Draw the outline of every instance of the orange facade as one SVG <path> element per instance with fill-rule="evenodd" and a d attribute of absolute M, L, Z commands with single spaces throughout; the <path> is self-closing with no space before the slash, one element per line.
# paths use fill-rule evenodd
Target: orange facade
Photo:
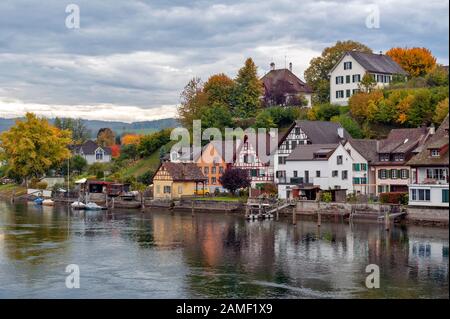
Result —
<path fill-rule="evenodd" d="M 217 148 L 213 143 L 209 143 L 208 145 L 203 148 L 202 155 L 196 160 L 196 164 L 200 169 L 206 178 L 207 177 L 206 191 L 213 193 L 217 190 L 221 192 L 225 191 L 219 181 L 219 179 L 225 171 L 228 165 L 223 159 L 220 152 Z"/>

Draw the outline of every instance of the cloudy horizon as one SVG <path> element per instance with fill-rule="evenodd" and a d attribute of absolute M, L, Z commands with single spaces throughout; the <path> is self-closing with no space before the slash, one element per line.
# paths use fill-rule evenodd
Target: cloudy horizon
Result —
<path fill-rule="evenodd" d="M 394 46 L 428 47 L 441 64 L 449 64 L 448 40 L 449 32 L 448 12 L 450 4 L 445 0 L 417 1 L 407 0 L 393 1 L 383 0 L 373 1 L 369 4 L 360 0 L 336 1 L 264 1 L 248 0 L 214 1 L 198 0 L 189 2 L 176 0 L 170 2 L 137 0 L 107 2 L 94 0 L 47 0 L 40 3 L 23 0 L 2 0 L 0 7 L 0 117 L 18 117 L 29 111 L 48 117 L 62 116 L 101 120 L 131 122 L 174 117 L 181 90 L 191 77 L 198 76 L 205 80 L 213 74 L 222 72 L 233 78 L 247 57 L 252 57 L 258 66 L 260 76 L 268 71 L 272 61 L 280 68 L 292 61 L 294 73 L 301 78 L 311 59 L 319 55 L 323 49 L 339 40 L 354 40 L 366 44 L 376 52 L 385 51 Z M 66 28 L 66 6 L 72 2 L 80 7 L 80 29 Z M 380 10 L 380 28 L 366 28 L 366 19 L 374 7 Z"/>

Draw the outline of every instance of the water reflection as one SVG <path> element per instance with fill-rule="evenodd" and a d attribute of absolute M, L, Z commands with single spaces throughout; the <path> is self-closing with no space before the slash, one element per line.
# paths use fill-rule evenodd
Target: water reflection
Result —
<path fill-rule="evenodd" d="M 371 223 L 355 223 L 351 225 L 342 221 L 324 223 L 319 229 L 313 222 L 301 221 L 295 226 L 286 221 L 247 222 L 240 216 L 221 214 L 180 214 L 161 211 L 145 213 L 135 212 L 69 212 L 63 207 L 36 207 L 32 205 L 0 203 L 0 297 L 68 297 L 179 298 L 202 297 L 336 298 L 448 298 L 448 229 L 411 226 L 394 228 L 388 233 L 379 225 Z M 71 263 L 79 264 L 81 271 L 81 290 L 71 290 L 64 288 L 65 266 Z M 364 284 L 366 276 L 365 269 L 368 264 L 378 264 L 381 271 L 381 289 L 367 290 Z"/>

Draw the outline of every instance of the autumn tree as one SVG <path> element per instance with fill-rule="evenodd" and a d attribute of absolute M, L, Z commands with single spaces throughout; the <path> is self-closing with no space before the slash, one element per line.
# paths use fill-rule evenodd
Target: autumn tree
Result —
<path fill-rule="evenodd" d="M 185 127 L 192 130 L 193 121 L 201 118 L 201 114 L 208 102 L 207 95 L 203 93 L 203 88 L 201 79 L 197 77 L 193 77 L 184 88 L 180 96 L 181 103 L 177 108 L 180 123 Z"/>
<path fill-rule="evenodd" d="M 383 94 L 380 90 L 377 90 L 366 93 L 367 92 L 360 92 L 355 94 L 351 96 L 348 103 L 351 116 L 359 123 L 361 124 L 366 121 L 371 119 L 369 116 L 369 111 L 375 112 L 373 111 L 374 105 L 377 105 L 380 100 L 383 99 Z M 375 104 L 369 107 L 370 102 L 371 103 Z"/>
<path fill-rule="evenodd" d="M 251 58 L 248 58 L 245 62 L 244 66 L 238 71 L 238 74 L 235 80 L 235 85 L 233 91 L 232 98 L 233 112 L 235 116 L 242 118 L 250 118 L 256 115 L 257 111 L 261 106 L 261 102 L 260 98 L 263 93 L 263 86 L 257 74 L 257 67 Z"/>
<path fill-rule="evenodd" d="M 314 102 L 319 103 L 325 103 L 329 101 L 330 97 L 330 86 L 328 76 L 329 73 L 345 52 L 353 50 L 370 53 L 373 51 L 370 48 L 363 44 L 352 40 L 346 41 L 338 41 L 333 46 L 325 48 L 322 52 L 320 56 L 312 59 L 309 66 L 304 73 L 305 79 L 308 85 L 312 88 L 315 93 Z"/>
<path fill-rule="evenodd" d="M 438 125 L 442 123 L 446 116 L 448 115 L 449 111 L 449 98 L 446 98 L 437 104 L 435 114 L 433 118 L 433 122 Z"/>
<path fill-rule="evenodd" d="M 215 103 L 219 103 L 225 105 L 230 105 L 231 101 L 231 96 L 234 86 L 235 82 L 230 78 L 226 75 L 222 73 L 216 74 L 211 76 L 203 86 L 203 92 L 207 94 L 208 105 L 212 105 Z"/>
<path fill-rule="evenodd" d="M 235 168 L 228 168 L 222 175 L 219 179 L 219 181 L 224 188 L 228 190 L 233 194 L 235 194 L 236 190 L 250 187 L 251 181 L 248 173 L 246 170 Z"/>
<path fill-rule="evenodd" d="M 103 147 L 109 147 L 115 144 L 115 135 L 113 131 L 109 128 L 102 128 L 98 131 L 97 138 L 97 144 Z"/>
<path fill-rule="evenodd" d="M 137 134 L 126 134 L 122 137 L 121 141 L 121 145 L 138 144 L 139 144 L 140 140 L 141 140 L 142 136 Z"/>
<path fill-rule="evenodd" d="M 219 102 L 215 102 L 209 107 L 204 111 L 201 117 L 202 123 L 202 127 L 207 128 L 217 128 L 223 131 L 222 133 L 224 133 L 223 129 L 228 127 L 229 128 L 233 127 L 233 121 L 230 110 L 229 110 L 228 106 L 224 104 Z"/>
<path fill-rule="evenodd" d="M 69 158 L 70 152 L 67 146 L 71 143 L 71 132 L 67 130 L 61 130 L 50 124 L 45 118 L 38 118 L 34 113 L 27 113 L 24 120 L 18 120 L 14 126 L 0 135 L 0 158 L 6 161 L 8 168 L 23 179 L 27 180 L 31 177 L 39 177 L 45 174 L 51 167 L 55 167 L 65 160 Z"/>
<path fill-rule="evenodd" d="M 411 48 L 406 48 L 396 47 L 390 49 L 385 54 L 389 56 L 396 62 L 408 73 L 413 77 L 424 76 L 435 67 L 436 63 L 436 58 L 434 57 L 429 49 L 417 47 Z"/>

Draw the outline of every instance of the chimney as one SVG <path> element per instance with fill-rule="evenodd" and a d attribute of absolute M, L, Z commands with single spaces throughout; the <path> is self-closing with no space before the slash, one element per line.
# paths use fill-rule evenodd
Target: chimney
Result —
<path fill-rule="evenodd" d="M 428 130 L 429 130 L 429 134 L 432 135 L 436 134 L 435 133 L 435 128 L 434 124 L 431 124 Z"/>
<path fill-rule="evenodd" d="M 290 62 L 289 65 L 289 69 L 292 73 L 292 62 Z"/>
<path fill-rule="evenodd" d="M 338 127 L 337 129 L 337 133 L 340 139 L 344 139 L 344 129 L 342 127 Z"/>
<path fill-rule="evenodd" d="M 275 70 L 275 63 L 273 62 L 270 63 L 270 68 L 271 70 Z"/>

